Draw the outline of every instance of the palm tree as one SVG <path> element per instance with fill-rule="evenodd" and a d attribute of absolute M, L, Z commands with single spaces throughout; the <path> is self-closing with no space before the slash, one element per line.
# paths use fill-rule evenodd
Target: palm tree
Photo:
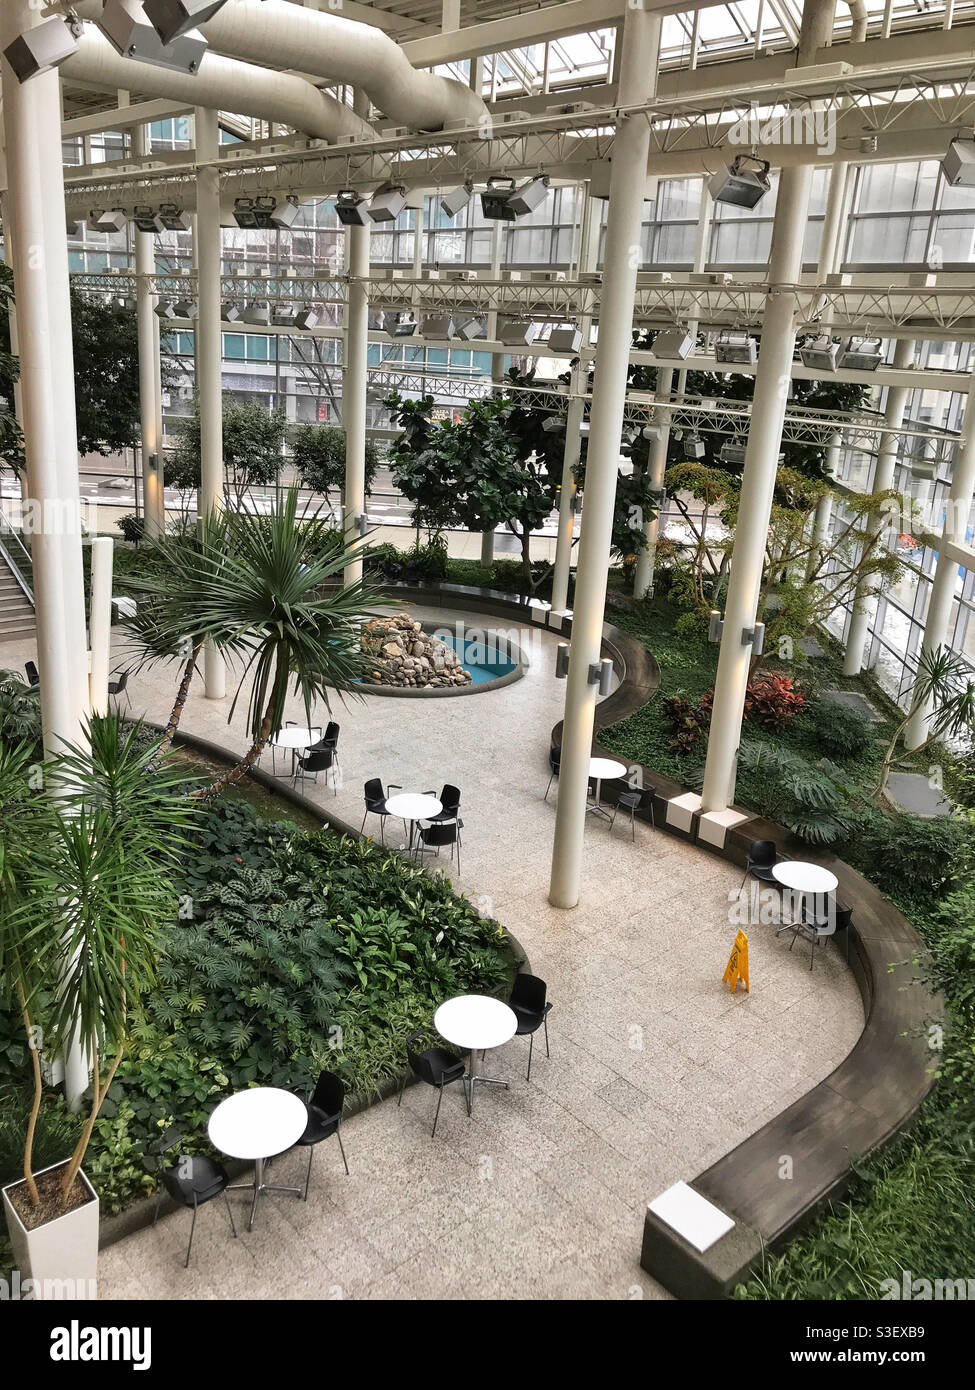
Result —
<path fill-rule="evenodd" d="M 366 663 L 359 646 L 361 626 L 376 611 L 367 607 L 377 596 L 361 581 L 338 590 L 323 590 L 361 550 L 361 543 L 344 550 L 320 512 L 298 519 L 298 493 L 294 487 L 279 497 L 275 511 L 268 516 L 242 511 L 212 516 L 201 523 L 198 540 L 189 544 L 166 537 L 155 548 L 151 572 L 133 584 L 138 610 L 125 623 L 141 644 L 145 661 L 187 652 L 186 666 L 162 746 L 167 747 L 176 731 L 201 648 L 209 640 L 242 672 L 227 720 L 231 721 L 249 679 L 247 722 L 251 745 L 247 753 L 227 774 L 197 794 L 206 799 L 239 782 L 259 758 L 272 732 L 282 724 L 289 688 L 301 696 L 310 723 L 312 705 L 319 697 L 330 710 L 329 688 L 353 693 Z"/>
<path fill-rule="evenodd" d="M 899 763 L 913 758 L 938 738 L 955 736 L 975 729 L 975 688 L 968 665 L 951 648 L 940 646 L 935 649 L 921 652 L 910 705 L 894 732 L 884 758 L 874 795 L 879 797 L 884 793 L 891 769 Z M 897 754 L 897 746 L 904 731 L 914 716 L 925 709 L 929 710 L 927 738 L 916 748 Z"/>

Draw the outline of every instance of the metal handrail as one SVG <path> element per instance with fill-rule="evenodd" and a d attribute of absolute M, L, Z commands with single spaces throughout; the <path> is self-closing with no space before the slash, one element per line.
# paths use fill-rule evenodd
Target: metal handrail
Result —
<path fill-rule="evenodd" d="M 2 507 L 0 507 L 0 554 L 30 604 L 34 608 L 32 558 L 20 535 L 10 521 Z"/>

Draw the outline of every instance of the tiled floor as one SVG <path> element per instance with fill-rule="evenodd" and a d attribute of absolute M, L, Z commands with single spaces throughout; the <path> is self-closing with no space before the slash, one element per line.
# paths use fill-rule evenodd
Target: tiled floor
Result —
<path fill-rule="evenodd" d="M 361 820 L 362 781 L 374 775 L 416 791 L 450 781 L 463 788 L 464 860 L 457 887 L 480 900 L 521 941 L 552 999 L 550 1061 L 538 1038 L 530 1085 L 525 1082 L 526 1040 L 517 1038 L 489 1058 L 492 1072 L 510 1078 L 511 1090 L 482 1086 L 469 1121 L 459 1088 L 446 1091 L 436 1140 L 429 1138 L 436 1095 L 422 1085 L 349 1120 L 343 1130 L 352 1176 L 345 1177 L 337 1145 L 328 1141 L 317 1151 L 309 1203 L 278 1195 L 266 1200 L 254 1232 L 233 1240 L 220 1203 L 200 1215 L 191 1269 L 182 1270 L 189 1215 L 178 1214 L 105 1250 L 100 1259 L 101 1296 L 123 1298 L 622 1298 L 667 1296 L 638 1266 L 644 1205 L 673 1180 L 691 1177 L 828 1074 L 852 1047 L 863 1025 L 859 994 L 840 953 L 821 950 L 810 974 L 807 950 L 761 926 L 750 930 L 751 994 L 731 996 L 720 981 L 737 928 L 729 919 L 729 892 L 737 889 L 741 874 L 718 858 L 638 824 L 635 845 L 621 819 L 611 838 L 604 821 L 589 822 L 582 901 L 569 913 L 546 903 L 556 799 L 544 804 L 550 727 L 561 717 L 565 685 L 554 679 L 555 639 L 534 629 L 524 638 L 533 665 L 522 681 L 486 694 L 439 700 L 372 699 L 339 710 L 344 786 L 308 792 L 351 822 Z M 199 689 L 186 707 L 184 727 L 236 750 L 245 746 L 240 724 L 227 728 L 228 703 L 207 702 Z M 131 682 L 134 709 L 164 723 L 174 691 L 175 669 L 160 668 Z M 306 1158 L 295 1151 L 274 1162 L 278 1182 L 298 1181 Z M 28 643 L 0 648 L 0 666 L 14 666 L 33 654 Z"/>

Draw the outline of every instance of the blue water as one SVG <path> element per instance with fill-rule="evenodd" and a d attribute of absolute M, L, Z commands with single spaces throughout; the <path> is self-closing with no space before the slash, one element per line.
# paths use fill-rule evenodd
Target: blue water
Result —
<path fill-rule="evenodd" d="M 481 642 L 477 639 L 459 639 L 454 635 L 449 636 L 438 634 L 447 645 L 453 648 L 460 656 L 462 665 L 471 675 L 474 684 L 490 681 L 508 674 L 516 669 L 516 663 L 500 653 L 488 643 Z"/>

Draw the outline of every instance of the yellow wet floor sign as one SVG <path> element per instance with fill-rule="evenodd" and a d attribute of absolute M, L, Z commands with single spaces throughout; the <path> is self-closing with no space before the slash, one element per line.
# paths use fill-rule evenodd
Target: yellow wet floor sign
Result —
<path fill-rule="evenodd" d="M 735 992 L 739 979 L 743 982 L 746 992 L 750 992 L 748 966 L 748 939 L 746 934 L 739 930 L 736 936 L 734 944 L 722 981 L 729 983 L 730 991 Z"/>

